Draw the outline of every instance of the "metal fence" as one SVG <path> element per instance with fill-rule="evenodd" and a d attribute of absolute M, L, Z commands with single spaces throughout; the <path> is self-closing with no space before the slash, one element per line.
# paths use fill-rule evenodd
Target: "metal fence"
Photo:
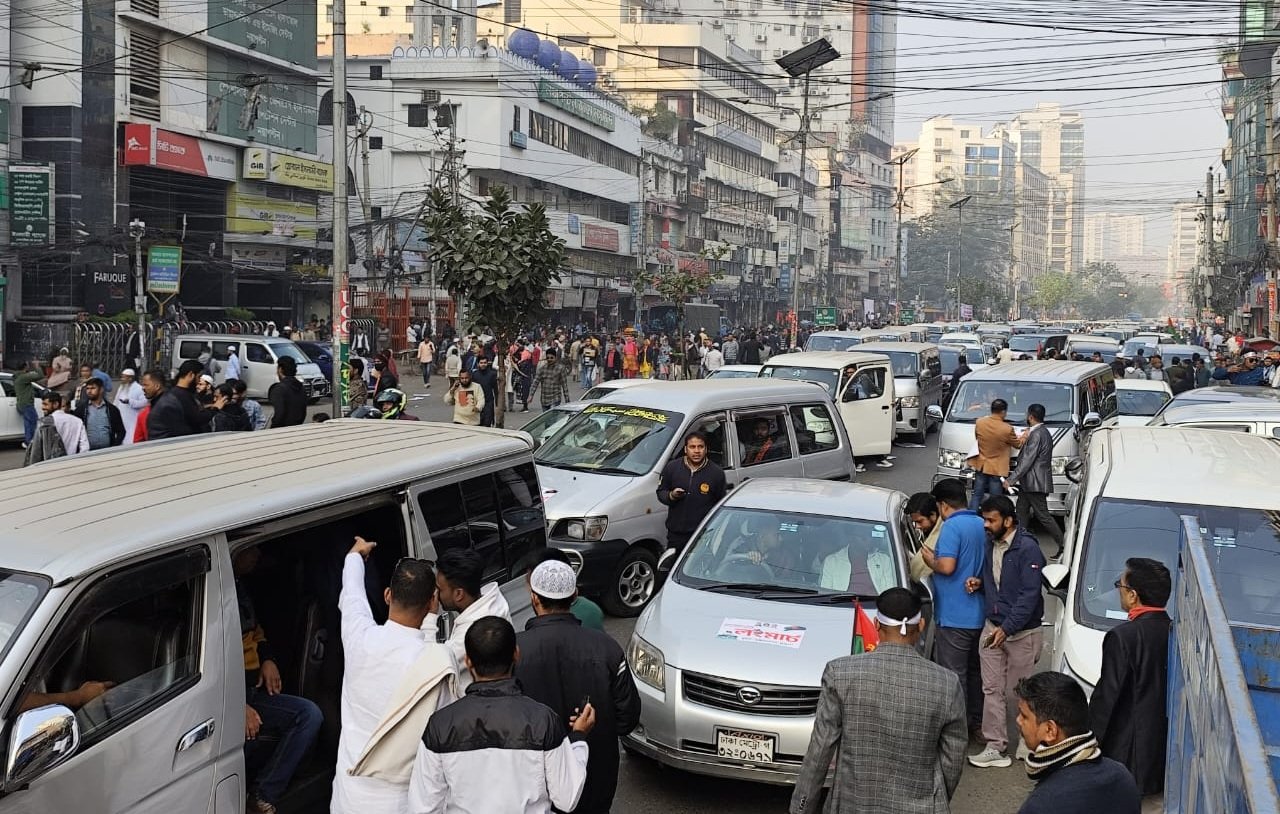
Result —
<path fill-rule="evenodd" d="M 121 323 L 75 322 L 70 348 L 75 365 L 90 363 L 114 376 L 127 367 L 133 367 L 138 364 L 130 350 L 131 341 L 135 332 L 135 325 Z M 176 321 L 149 325 L 148 360 L 141 365 L 145 368 L 157 367 L 167 371 L 171 366 L 173 342 L 176 336 L 192 333 L 260 335 L 268 324 L 264 321 L 212 321 L 208 322 Z"/>

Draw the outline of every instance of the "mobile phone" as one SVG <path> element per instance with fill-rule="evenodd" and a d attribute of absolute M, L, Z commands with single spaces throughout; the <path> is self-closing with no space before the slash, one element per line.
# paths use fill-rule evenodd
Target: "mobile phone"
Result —
<path fill-rule="evenodd" d="M 578 708 L 580 713 L 590 704 L 590 695 L 584 695 L 581 700 Z"/>

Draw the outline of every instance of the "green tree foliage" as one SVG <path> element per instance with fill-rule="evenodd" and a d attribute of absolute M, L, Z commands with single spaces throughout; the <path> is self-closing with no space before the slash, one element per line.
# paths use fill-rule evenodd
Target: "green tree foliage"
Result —
<path fill-rule="evenodd" d="M 1003 318 L 1009 307 L 1008 273 L 1010 266 L 1009 237 L 1005 214 L 996 196 L 976 195 L 965 207 L 962 237 L 959 232 L 959 211 L 946 207 L 961 196 L 949 192 L 939 193 L 938 202 L 933 211 L 904 226 L 907 235 L 901 296 L 904 301 L 920 296 L 924 302 L 939 308 L 954 309 L 957 277 L 960 281 L 962 302 L 973 305 L 977 316 L 988 314 L 993 318 Z M 963 270 L 961 266 L 961 240 L 963 240 Z"/>
<path fill-rule="evenodd" d="M 567 269 L 565 242 L 551 233 L 543 205 L 536 203 L 513 209 L 510 194 L 498 186 L 476 212 L 454 204 L 442 190 L 432 190 L 424 220 L 430 248 L 425 259 L 434 264 L 439 283 L 466 306 L 467 329 L 487 328 L 496 337 L 499 350 L 497 361 L 499 383 L 506 381 L 508 348 L 524 326 L 537 323 L 546 315 L 545 292 Z M 505 398 L 499 397 L 495 406 L 495 424 L 503 426 Z M 499 387 L 500 396 L 506 391 Z"/>
<path fill-rule="evenodd" d="M 1078 274 L 1048 273 L 1040 275 L 1033 283 L 1033 292 L 1030 303 L 1044 317 L 1068 316 L 1103 319 L 1119 317 L 1134 311 L 1156 317 L 1168 311 L 1169 305 L 1160 286 L 1148 284 L 1135 284 L 1125 279 L 1114 263 L 1093 262 L 1086 265 Z"/>

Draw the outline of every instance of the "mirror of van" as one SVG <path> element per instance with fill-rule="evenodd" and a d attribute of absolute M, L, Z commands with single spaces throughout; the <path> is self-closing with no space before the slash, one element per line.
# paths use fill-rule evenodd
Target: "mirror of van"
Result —
<path fill-rule="evenodd" d="M 938 421 L 942 421 L 944 419 L 944 415 L 941 406 L 936 404 L 931 404 L 926 409 L 926 416 L 931 419 Z"/>
<path fill-rule="evenodd" d="M 669 572 L 673 565 L 674 561 L 678 553 L 676 548 L 668 548 L 660 555 L 657 565 L 657 570 L 661 573 Z"/>
<path fill-rule="evenodd" d="M 11 731 L 4 785 L 6 793 L 19 790 L 36 778 L 65 761 L 77 752 L 80 742 L 80 733 L 74 712 L 66 706 L 55 704 L 37 708 L 21 713 L 15 721 Z"/>
<path fill-rule="evenodd" d="M 1065 587 L 1069 574 L 1069 566 L 1063 563 L 1047 563 L 1042 570 L 1042 578 L 1047 591 L 1065 597 Z"/>
<path fill-rule="evenodd" d="M 1085 430 L 1091 430 L 1101 426 L 1102 420 L 1100 414 L 1091 411 L 1091 412 L 1086 413 L 1080 427 Z"/>

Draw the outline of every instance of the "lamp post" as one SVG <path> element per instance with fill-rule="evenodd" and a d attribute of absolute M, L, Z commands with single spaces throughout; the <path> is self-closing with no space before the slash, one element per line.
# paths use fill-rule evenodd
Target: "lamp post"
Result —
<path fill-rule="evenodd" d="M 950 204 L 948 208 L 957 209 L 959 214 L 958 227 L 957 268 L 957 274 L 955 291 L 956 307 L 956 316 L 957 320 L 963 319 L 961 312 L 962 304 L 963 250 L 963 216 L 964 206 L 971 201 L 973 196 L 968 195 Z"/>
<path fill-rule="evenodd" d="M 134 218 L 129 225 L 129 234 L 135 244 L 135 308 L 137 319 L 137 328 L 139 344 L 139 363 L 144 370 L 150 367 L 147 353 L 146 328 L 146 319 L 147 303 L 145 289 L 145 270 L 143 264 L 142 239 L 145 234 L 146 225 L 144 221 Z M 140 377 L 142 371 L 138 371 Z"/>
<path fill-rule="evenodd" d="M 955 179 L 948 178 L 937 181 L 904 186 L 904 166 L 920 149 L 913 148 L 887 163 L 897 166 L 897 190 L 895 203 L 896 227 L 893 295 L 897 304 L 895 316 L 899 316 L 901 307 L 902 239 L 902 216 L 905 205 L 905 192 L 914 189 L 950 183 Z"/>

